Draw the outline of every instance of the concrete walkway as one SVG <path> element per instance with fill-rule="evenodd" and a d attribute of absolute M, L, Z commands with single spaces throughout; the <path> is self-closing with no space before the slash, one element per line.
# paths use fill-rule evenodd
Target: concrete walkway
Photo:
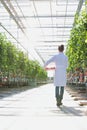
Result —
<path fill-rule="evenodd" d="M 0 98 L 0 130 L 59 130 L 57 129 L 64 130 L 87 130 L 87 117 L 85 114 L 86 109 L 87 111 L 87 107 L 85 106 L 80 106 L 78 105 L 78 101 L 74 101 L 72 97 L 70 96 L 66 90 L 65 91 L 64 95 L 63 104 L 61 107 L 57 107 L 56 105 L 55 96 L 55 89 L 53 85 L 54 84 L 48 84 L 39 87 L 24 91 L 23 91 L 20 93 L 15 92 L 15 90 L 12 92 L 15 94 L 11 94 L 8 96 L 5 95 L 8 93 L 3 92 L 2 95 L 4 95 L 4 98 Z"/>

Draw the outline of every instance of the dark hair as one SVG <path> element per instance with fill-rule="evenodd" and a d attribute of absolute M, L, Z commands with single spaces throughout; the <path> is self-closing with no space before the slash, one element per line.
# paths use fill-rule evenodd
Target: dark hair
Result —
<path fill-rule="evenodd" d="M 60 45 L 59 47 L 58 45 L 58 50 L 61 52 L 65 51 L 64 50 L 64 45 Z"/>

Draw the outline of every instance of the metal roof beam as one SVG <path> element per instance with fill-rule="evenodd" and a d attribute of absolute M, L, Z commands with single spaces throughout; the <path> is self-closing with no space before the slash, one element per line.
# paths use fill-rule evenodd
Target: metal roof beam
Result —
<path fill-rule="evenodd" d="M 45 35 L 45 37 L 51 36 L 49 37 L 55 36 L 53 37 L 58 36 L 71 36 L 67 34 L 66 35 L 64 34 L 65 35 L 60 34 L 54 35 L 56 34 L 52 35 Z M 42 36 L 41 34 L 40 36 Z"/>
<path fill-rule="evenodd" d="M 33 27 L 36 28 L 72 28 L 72 26 L 43 26 L 41 27 Z"/>
<path fill-rule="evenodd" d="M 79 2 L 76 13 L 79 15 L 80 12 L 83 4 L 84 0 L 79 0 Z"/>
<path fill-rule="evenodd" d="M 16 38 L 3 26 L 0 22 L 0 26 L 12 37 L 19 45 L 20 43 L 20 45 L 23 49 L 27 51 L 24 47 L 17 39 L 18 38 Z"/>
<path fill-rule="evenodd" d="M 3 0 L 0 0 L 3 5 L 8 12 L 12 17 L 18 26 L 22 31 L 24 34 L 24 30 L 23 29 L 16 18 L 13 14 L 9 7 L 7 5 Z"/>
<path fill-rule="evenodd" d="M 51 40 L 49 41 L 37 41 L 40 42 L 50 42 L 48 43 L 57 42 L 66 42 L 66 40 L 55 41 L 54 39 L 53 41 Z"/>
<path fill-rule="evenodd" d="M 25 18 L 53 18 L 66 17 L 74 17 L 74 15 L 51 15 L 53 16 L 49 15 L 43 15 L 31 16 L 26 16 L 25 14 Z M 15 17 L 23 18 L 23 16 L 17 16 Z"/>
<path fill-rule="evenodd" d="M 36 48 L 35 50 L 37 54 L 41 59 L 43 63 L 45 63 L 44 59 L 42 57 Z"/>

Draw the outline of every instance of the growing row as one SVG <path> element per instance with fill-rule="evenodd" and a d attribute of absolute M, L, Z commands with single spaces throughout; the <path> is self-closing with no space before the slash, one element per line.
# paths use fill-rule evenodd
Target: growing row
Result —
<path fill-rule="evenodd" d="M 73 72 L 77 69 L 83 70 L 87 68 L 87 14 L 85 10 L 83 10 L 79 15 L 77 14 L 76 13 L 74 25 L 71 31 L 70 38 L 68 42 L 67 48 L 66 51 L 67 56 L 68 54 L 69 60 L 69 66 L 68 71 L 72 71 Z"/>
<path fill-rule="evenodd" d="M 39 61 L 34 61 L 29 59 L 28 56 L 9 41 L 8 40 L 6 37 L 6 35 L 0 33 L 0 83 L 1 85 L 7 83 L 7 85 L 14 84 L 15 84 L 15 83 L 20 85 L 25 84 L 25 85 L 30 84 L 28 83 L 32 80 L 46 80 L 47 76 L 47 73 L 46 72 L 41 66 L 38 62 Z"/>

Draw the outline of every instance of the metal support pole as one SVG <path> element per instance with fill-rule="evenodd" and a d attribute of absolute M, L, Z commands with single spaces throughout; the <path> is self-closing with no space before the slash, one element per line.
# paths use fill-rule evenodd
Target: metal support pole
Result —
<path fill-rule="evenodd" d="M 87 15 L 87 0 L 85 0 L 85 9 Z"/>

